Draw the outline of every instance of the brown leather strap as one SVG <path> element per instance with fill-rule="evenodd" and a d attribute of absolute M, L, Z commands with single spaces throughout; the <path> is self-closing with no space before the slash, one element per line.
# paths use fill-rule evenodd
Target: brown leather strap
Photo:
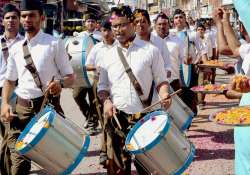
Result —
<path fill-rule="evenodd" d="M 154 82 L 152 82 L 150 92 L 148 98 L 145 100 L 142 99 L 143 92 L 141 87 L 135 76 L 132 71 L 132 70 L 128 64 L 123 53 L 122 54 L 122 49 L 119 47 L 117 47 L 118 54 L 121 61 L 129 78 L 135 89 L 144 108 L 145 107 L 146 107 L 150 105 L 151 104 L 154 90 Z"/>
<path fill-rule="evenodd" d="M 7 59 L 9 55 L 9 53 L 8 48 L 6 43 L 6 39 L 3 37 L 1 40 L 1 44 L 3 56 L 7 64 Z"/>
<path fill-rule="evenodd" d="M 35 66 L 29 50 L 27 44 L 27 39 L 23 44 L 23 50 L 24 58 L 26 62 L 26 66 L 25 66 L 30 72 L 38 88 L 39 87 L 43 93 L 43 88 L 42 83 L 37 70 Z"/>
<path fill-rule="evenodd" d="M 132 70 L 127 62 L 125 57 L 123 53 L 122 54 L 122 49 L 119 47 L 117 47 L 118 54 L 121 61 L 124 67 L 126 72 L 129 77 L 130 80 L 139 96 L 141 98 L 140 96 L 144 95 L 143 94 L 142 88 L 141 87 L 135 76 L 132 71 Z"/>

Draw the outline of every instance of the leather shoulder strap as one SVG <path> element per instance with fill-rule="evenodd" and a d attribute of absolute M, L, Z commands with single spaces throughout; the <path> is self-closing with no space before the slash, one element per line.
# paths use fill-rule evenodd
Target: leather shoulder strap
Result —
<path fill-rule="evenodd" d="M 121 61 L 124 67 L 126 72 L 129 77 L 130 80 L 139 96 L 142 96 L 143 94 L 142 88 L 141 87 L 135 76 L 132 71 L 132 70 L 128 64 L 123 53 L 122 54 L 122 49 L 119 47 L 117 47 L 118 54 Z"/>
<path fill-rule="evenodd" d="M 154 82 L 152 82 L 152 83 L 149 96 L 146 101 L 142 99 L 143 92 L 141 87 L 135 76 L 132 71 L 132 70 L 128 64 L 123 53 L 122 54 L 122 49 L 119 47 L 117 47 L 118 54 L 121 61 L 129 78 L 135 89 L 143 106 L 146 107 L 150 105 L 152 101 L 154 86 Z"/>
<path fill-rule="evenodd" d="M 1 46 L 2 50 L 1 48 L 3 55 L 3 56 L 7 64 L 7 59 L 9 55 L 9 53 L 5 38 L 3 37 L 1 40 Z"/>
<path fill-rule="evenodd" d="M 26 40 L 23 45 L 23 50 L 24 58 L 26 62 L 26 66 L 25 66 L 30 72 L 38 88 L 39 87 L 43 93 L 43 88 L 42 83 L 37 70 L 35 66 L 29 50 L 27 44 L 27 40 Z"/>

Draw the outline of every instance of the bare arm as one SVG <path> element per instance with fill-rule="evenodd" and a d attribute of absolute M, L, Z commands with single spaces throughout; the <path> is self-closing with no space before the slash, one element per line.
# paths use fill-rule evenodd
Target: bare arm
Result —
<path fill-rule="evenodd" d="M 233 54 L 233 55 L 238 56 L 240 56 L 239 49 L 240 45 L 241 45 L 235 34 L 235 33 L 230 23 L 229 16 L 231 15 L 227 12 L 229 11 L 223 10 L 223 19 L 222 21 L 224 29 L 224 33 L 226 33 L 226 37 L 228 44 L 229 48 L 232 50 Z"/>
<path fill-rule="evenodd" d="M 11 122 L 13 118 L 14 117 L 10 115 L 11 109 L 10 102 L 10 98 L 12 94 L 15 87 L 15 83 L 16 83 L 15 81 L 5 80 L 3 88 L 2 96 L 1 113 L 1 120 L 4 122 Z"/>

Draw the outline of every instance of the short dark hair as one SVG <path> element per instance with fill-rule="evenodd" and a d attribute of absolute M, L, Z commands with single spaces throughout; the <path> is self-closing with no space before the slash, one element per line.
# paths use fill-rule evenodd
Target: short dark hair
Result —
<path fill-rule="evenodd" d="M 7 4 L 3 7 L 3 17 L 7 14 L 5 13 L 12 12 L 16 12 L 19 17 L 20 17 L 20 12 L 15 5 L 9 3 Z"/>
<path fill-rule="evenodd" d="M 113 15 L 120 17 L 126 17 L 132 22 L 134 21 L 134 17 L 130 7 L 128 6 L 118 6 L 120 7 L 115 7 L 111 8 L 111 16 L 112 14 L 111 19 L 112 21 Z"/>
<path fill-rule="evenodd" d="M 165 19 L 169 22 L 167 23 L 171 23 L 169 21 L 169 17 L 165 14 L 166 13 L 160 12 L 157 16 L 154 21 L 155 21 L 155 24 L 157 22 L 159 18 Z"/>
<path fill-rule="evenodd" d="M 174 12 L 173 17 L 176 15 L 181 15 L 186 16 L 186 14 L 180 9 L 176 9 Z"/>
<path fill-rule="evenodd" d="M 206 29 L 202 21 L 198 21 L 196 25 L 196 29 L 200 28 L 199 27 L 204 29 L 205 31 Z"/>
<path fill-rule="evenodd" d="M 147 19 L 148 23 L 151 24 L 151 22 L 148 11 L 143 9 L 135 9 L 133 13 L 133 17 L 134 15 L 135 19 L 138 14 L 139 14 L 143 16 Z"/>
<path fill-rule="evenodd" d="M 106 29 L 111 30 L 111 25 L 110 18 L 107 18 L 103 19 L 101 23 L 101 27 Z"/>

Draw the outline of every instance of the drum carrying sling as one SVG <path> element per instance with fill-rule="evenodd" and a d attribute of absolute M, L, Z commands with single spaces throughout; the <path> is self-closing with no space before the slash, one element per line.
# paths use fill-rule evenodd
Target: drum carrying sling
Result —
<path fill-rule="evenodd" d="M 154 89 L 154 83 L 152 80 L 152 86 L 151 84 L 150 92 L 148 98 L 149 99 L 143 100 L 142 98 L 143 92 L 141 87 L 135 76 L 132 71 L 132 70 L 127 62 L 123 53 L 122 54 L 122 49 L 119 47 L 117 47 L 118 54 L 123 66 L 124 66 L 126 72 L 137 93 L 141 102 L 144 108 L 145 107 L 146 107 L 150 105 L 152 100 Z"/>

